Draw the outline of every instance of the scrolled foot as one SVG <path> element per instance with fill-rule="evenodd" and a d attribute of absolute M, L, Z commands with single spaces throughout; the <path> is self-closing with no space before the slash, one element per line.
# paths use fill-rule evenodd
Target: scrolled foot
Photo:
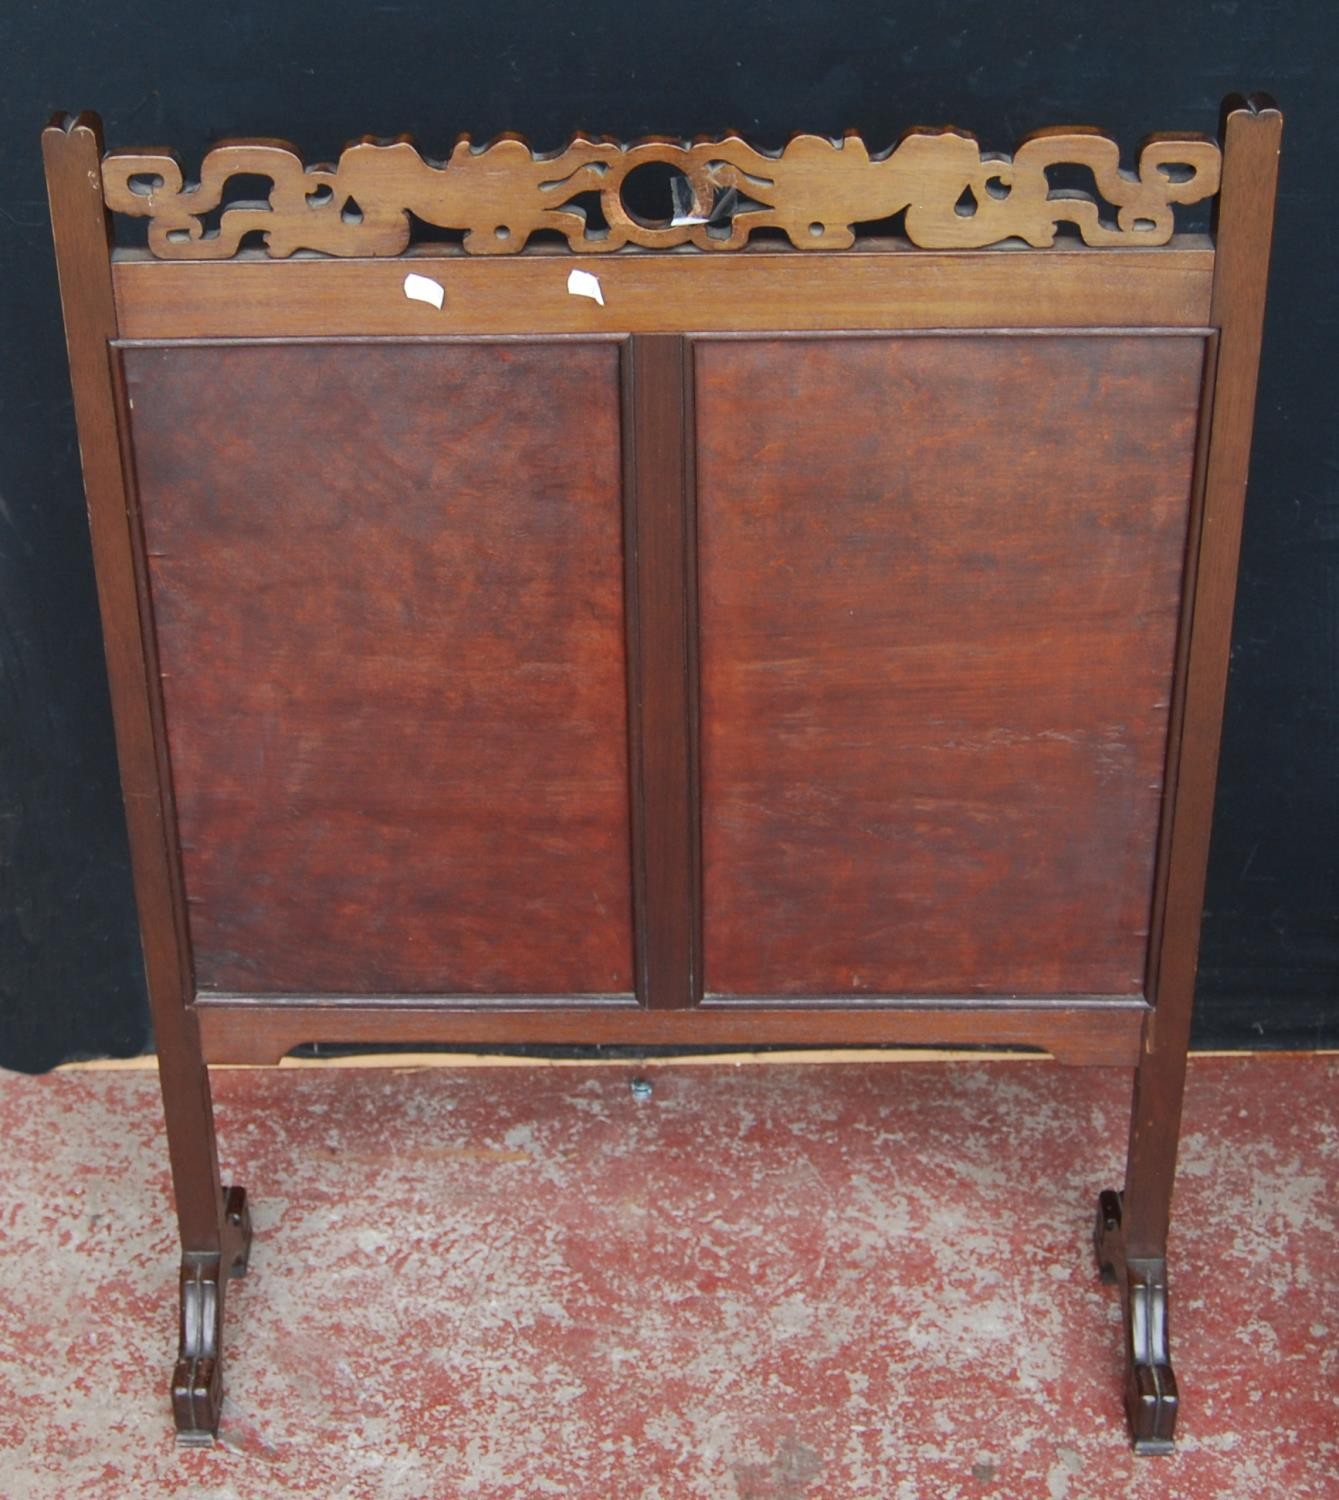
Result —
<path fill-rule="evenodd" d="M 1127 1260 L 1123 1232 L 1121 1195 L 1107 1191 L 1100 1195 L 1094 1241 L 1101 1278 L 1120 1287 L 1126 1350 L 1125 1406 L 1136 1454 L 1164 1454 L 1172 1452 L 1179 1398 L 1170 1356 L 1168 1325 L 1168 1297 L 1165 1259 Z"/>
<path fill-rule="evenodd" d="M 222 1401 L 222 1330 L 225 1288 L 228 1278 L 246 1274 L 251 1234 L 245 1190 L 237 1186 L 224 1189 L 222 1253 L 184 1252 L 180 1275 L 180 1344 L 171 1385 L 171 1395 L 178 1444 L 185 1446 L 209 1446 L 216 1440 Z"/>
<path fill-rule="evenodd" d="M 211 1445 L 217 1434 L 222 1395 L 221 1332 L 223 1299 L 220 1276 L 220 1256 L 187 1253 L 183 1255 L 180 1286 L 180 1344 L 171 1389 L 178 1444 L 194 1446 Z"/>

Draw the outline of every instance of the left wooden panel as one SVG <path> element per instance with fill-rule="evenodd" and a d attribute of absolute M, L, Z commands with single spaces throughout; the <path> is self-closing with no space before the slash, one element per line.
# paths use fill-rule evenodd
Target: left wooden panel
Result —
<path fill-rule="evenodd" d="M 633 987 L 618 343 L 417 342 L 123 346 L 120 355 L 163 697 L 197 990 L 203 992 L 521 995 L 628 994 Z"/>

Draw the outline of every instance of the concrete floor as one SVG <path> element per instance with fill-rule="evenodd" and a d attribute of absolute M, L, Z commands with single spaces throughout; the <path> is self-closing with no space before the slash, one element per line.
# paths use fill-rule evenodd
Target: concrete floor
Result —
<path fill-rule="evenodd" d="M 225 1175 L 249 1187 L 257 1232 L 250 1274 L 229 1296 L 227 1398 L 222 1444 L 207 1452 L 174 1448 L 165 1395 L 175 1327 L 175 1239 L 155 1075 L 144 1071 L 73 1071 L 36 1079 L 0 1076 L 0 1495 L 5 1500 L 186 1494 L 202 1497 L 673 1497 L 1083 1500 L 1099 1496 L 1265 1500 L 1339 1496 L 1339 1238 L 1333 1208 L 1339 1145 L 1339 1057 L 1261 1057 L 1192 1063 L 1173 1248 L 1173 1341 L 1184 1404 L 1179 1452 L 1170 1459 L 1133 1459 L 1122 1427 L 1117 1299 L 1096 1277 L 1088 1242 L 1097 1189 L 1119 1184 L 1129 1075 L 1032 1061 L 874 1062 L 240 1070 L 215 1075 Z M 655 1083 L 649 1102 L 631 1098 L 634 1071 Z"/>

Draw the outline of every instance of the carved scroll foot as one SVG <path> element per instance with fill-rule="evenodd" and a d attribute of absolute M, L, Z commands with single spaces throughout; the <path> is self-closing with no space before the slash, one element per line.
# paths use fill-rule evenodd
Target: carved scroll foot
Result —
<path fill-rule="evenodd" d="M 222 1398 L 222 1327 L 226 1280 L 246 1274 L 251 1240 L 250 1216 L 244 1188 L 230 1187 L 224 1190 L 223 1216 L 224 1234 L 221 1254 L 190 1252 L 183 1253 L 180 1280 L 180 1347 L 170 1389 L 179 1445 L 208 1447 L 217 1436 Z"/>
<path fill-rule="evenodd" d="M 1126 1353 L 1125 1407 L 1136 1454 L 1163 1454 L 1172 1452 L 1178 1405 L 1178 1392 L 1169 1352 L 1167 1275 L 1165 1259 L 1131 1261 L 1126 1258 L 1122 1219 L 1122 1195 L 1107 1190 L 1100 1195 L 1094 1243 L 1102 1279 L 1119 1287 L 1123 1312 Z"/>

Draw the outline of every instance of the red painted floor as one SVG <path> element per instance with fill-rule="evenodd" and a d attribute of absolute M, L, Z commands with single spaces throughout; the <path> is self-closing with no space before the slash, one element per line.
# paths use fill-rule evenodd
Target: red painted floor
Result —
<path fill-rule="evenodd" d="M 1083 1500 L 1100 1496 L 1265 1500 L 1339 1496 L 1339 1233 L 1332 1210 L 1339 1148 L 1339 1057 L 1201 1059 L 1192 1063 L 1173 1248 L 1173 1340 L 1184 1405 L 1179 1453 L 1169 1459 L 1133 1459 L 1123 1432 L 1116 1294 L 1098 1282 L 1088 1246 L 1097 1190 L 1119 1183 L 1129 1075 L 1033 1061 L 644 1066 L 655 1096 L 634 1102 L 628 1066 L 232 1071 L 215 1079 L 227 1176 L 249 1186 L 257 1233 L 250 1274 L 229 1296 L 228 1396 L 222 1443 L 210 1452 L 176 1450 L 164 1393 L 174 1338 L 175 1244 L 155 1077 L 147 1072 L 75 1072 L 35 1079 L 0 1074 L 0 1497 L 209 1497 L 673 1497 Z"/>

